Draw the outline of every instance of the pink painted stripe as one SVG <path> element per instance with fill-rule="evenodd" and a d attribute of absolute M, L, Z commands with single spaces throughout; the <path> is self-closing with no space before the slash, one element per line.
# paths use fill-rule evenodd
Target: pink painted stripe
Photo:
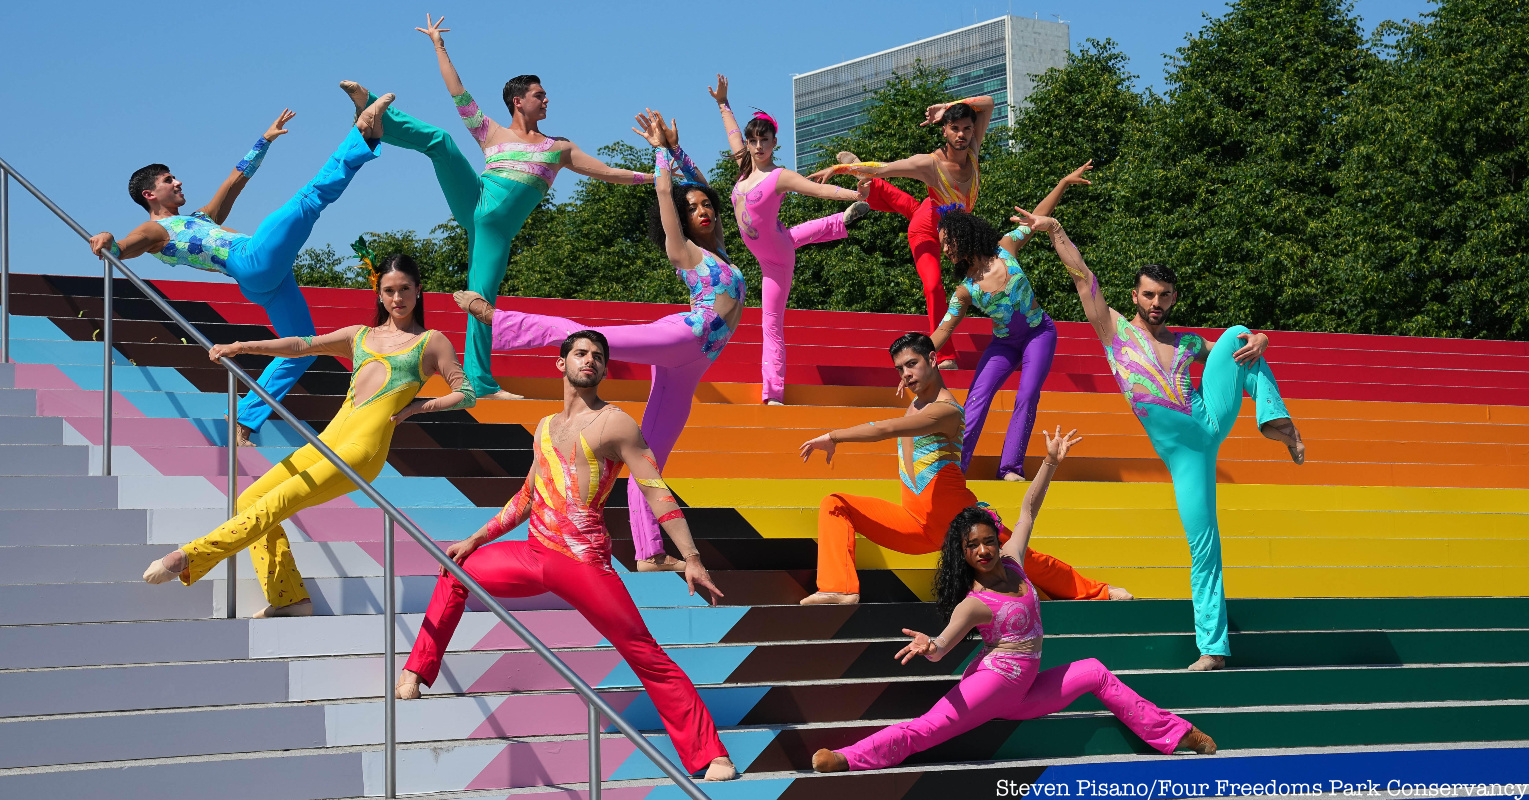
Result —
<path fill-rule="evenodd" d="M 522 622 L 539 638 L 550 647 L 590 647 L 598 645 L 603 638 L 581 613 L 574 610 L 562 611 L 553 611 L 522 618 Z M 526 650 L 526 644 L 506 626 L 500 622 L 487 632 L 470 650 Z"/>
<path fill-rule="evenodd" d="M 550 694 L 509 697 L 490 713 L 467 738 L 473 739 L 567 734 L 585 732 L 588 726 L 586 706 L 583 700 L 575 694 Z M 634 691 L 602 693 L 602 697 L 620 714 L 642 693 Z"/>
<path fill-rule="evenodd" d="M 161 445 L 209 445 L 208 441 L 183 419 L 139 418 L 113 419 L 113 445 L 118 446 Z M 98 445 L 102 443 L 101 421 L 99 415 L 94 418 L 86 417 L 66 417 L 64 418 L 92 444 Z"/>
<path fill-rule="evenodd" d="M 77 389 L 38 389 L 37 394 L 37 413 L 42 416 L 100 418 L 103 412 L 104 392 Z M 137 419 L 147 418 L 121 392 L 113 392 L 113 419 Z"/>
<path fill-rule="evenodd" d="M 563 690 L 569 688 L 565 681 L 534 653 L 526 651 L 506 654 L 500 658 L 468 688 L 468 693 L 487 692 Z M 560 654 L 565 662 L 590 685 L 597 685 L 622 662 L 620 655 L 613 650 L 605 651 L 577 651 Z"/>
<path fill-rule="evenodd" d="M 79 386 L 66 376 L 57 366 L 50 364 L 15 364 L 15 378 L 16 388 L 58 390 L 80 390 Z"/>

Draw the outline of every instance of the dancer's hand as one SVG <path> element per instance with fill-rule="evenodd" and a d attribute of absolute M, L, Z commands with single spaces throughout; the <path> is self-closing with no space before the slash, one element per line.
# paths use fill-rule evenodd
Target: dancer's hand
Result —
<path fill-rule="evenodd" d="M 243 351 L 243 342 L 236 342 L 228 344 L 216 344 L 208 351 L 209 361 L 216 363 L 222 358 L 235 356 Z"/>
<path fill-rule="evenodd" d="M 1092 182 L 1082 177 L 1084 173 L 1093 169 L 1092 164 L 1092 159 L 1062 179 L 1062 183 L 1067 186 L 1082 185 L 1091 185 Z"/>
<path fill-rule="evenodd" d="M 857 200 L 862 201 L 868 201 L 870 192 L 874 182 L 871 178 L 859 177 L 857 181 L 856 188 Z"/>
<path fill-rule="evenodd" d="M 402 422 L 414 415 L 425 411 L 425 406 L 430 400 L 417 398 L 391 417 L 391 421 L 397 424 Z"/>
<path fill-rule="evenodd" d="M 673 149 L 679 147 L 679 139 L 677 119 L 672 119 L 666 124 L 661 112 L 649 111 L 653 121 L 663 140 L 663 146 Z"/>
<path fill-rule="evenodd" d="M 902 629 L 904 634 L 912 637 L 912 641 L 901 649 L 894 657 L 904 665 L 908 664 L 915 656 L 922 655 L 931 660 L 936 660 L 939 648 L 932 638 L 922 633 L 908 629 Z"/>
<path fill-rule="evenodd" d="M 825 455 L 825 463 L 831 464 L 836 448 L 836 442 L 831 438 L 831 433 L 826 433 L 801 445 L 800 453 L 803 463 L 808 463 L 812 451 L 821 450 Z"/>
<path fill-rule="evenodd" d="M 1247 343 L 1234 352 L 1233 358 L 1236 363 L 1243 366 L 1248 366 L 1260 359 L 1267 348 L 1269 340 L 1267 335 L 1262 333 L 1243 333 L 1236 338 L 1245 339 Z"/>
<path fill-rule="evenodd" d="M 284 126 L 295 116 L 295 112 L 292 112 L 288 109 L 284 108 L 277 118 L 262 136 L 268 143 L 273 142 L 278 137 L 289 132 Z"/>
<path fill-rule="evenodd" d="M 446 555 L 461 566 L 466 560 L 481 544 L 475 535 L 466 539 L 454 543 L 446 548 Z M 445 576 L 448 572 L 442 566 L 439 570 L 440 576 Z"/>
<path fill-rule="evenodd" d="M 441 34 L 452 30 L 440 27 L 444 21 L 444 16 L 431 22 L 431 15 L 427 12 L 427 26 L 423 28 L 417 27 L 414 29 L 428 35 L 433 43 L 438 47 L 444 46 Z"/>
<path fill-rule="evenodd" d="M 687 559 L 684 575 L 690 595 L 694 595 L 698 585 L 707 590 L 711 595 L 708 599 L 711 605 L 716 605 L 716 599 L 725 596 L 710 579 L 709 573 L 701 563 L 699 557 Z"/>
<path fill-rule="evenodd" d="M 953 103 L 940 103 L 929 106 L 926 110 L 926 117 L 924 121 L 919 124 L 922 126 L 927 126 L 941 122 L 945 110 Z"/>
<path fill-rule="evenodd" d="M 811 180 L 821 183 L 825 182 L 830 178 L 834 176 L 833 167 L 828 167 L 813 173 L 807 177 Z"/>
<path fill-rule="evenodd" d="M 719 106 L 727 105 L 728 79 L 723 75 L 719 73 L 716 75 L 717 81 L 717 87 L 714 89 L 708 85 L 708 91 L 711 96 Z"/>
<path fill-rule="evenodd" d="M 110 246 L 114 241 L 114 235 L 108 232 L 102 232 L 91 237 L 88 241 L 93 255 L 100 256 L 106 251 L 110 250 Z"/>
<path fill-rule="evenodd" d="M 1035 215 L 1019 206 L 1015 206 L 1016 215 L 1010 217 L 1010 221 L 1030 227 L 1034 231 L 1043 231 L 1049 234 L 1061 228 L 1060 223 L 1051 217 Z"/>
<path fill-rule="evenodd" d="M 1059 465 L 1065 458 L 1072 447 L 1081 441 L 1082 436 L 1074 436 L 1076 429 L 1070 430 L 1064 436 L 1060 430 L 1060 426 L 1057 426 L 1055 433 L 1042 430 L 1047 444 L 1047 453 L 1046 460 Z"/>
<path fill-rule="evenodd" d="M 644 113 L 633 116 L 639 127 L 632 127 L 632 131 L 638 134 L 652 146 L 656 148 L 661 148 L 665 146 L 661 125 L 651 118 L 652 111 L 647 109 Z"/>

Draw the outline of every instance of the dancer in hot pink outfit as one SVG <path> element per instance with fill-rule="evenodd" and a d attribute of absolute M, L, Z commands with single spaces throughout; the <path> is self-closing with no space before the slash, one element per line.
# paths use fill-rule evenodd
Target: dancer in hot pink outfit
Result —
<path fill-rule="evenodd" d="M 762 274 L 761 303 L 763 333 L 761 363 L 762 379 L 761 402 L 773 405 L 783 404 L 786 365 L 783 320 L 795 269 L 795 250 L 806 245 L 846 238 L 846 226 L 872 210 L 865 201 L 870 185 L 866 181 L 860 191 L 816 183 L 773 162 L 778 126 L 773 117 L 759 110 L 741 131 L 728 102 L 728 80 L 718 73 L 716 89 L 707 88 L 717 102 L 739 174 L 732 191 L 732 201 L 740 233 L 746 246 L 759 262 Z M 846 210 L 786 228 L 778 218 L 784 194 L 792 192 L 821 199 L 854 201 Z"/>
<path fill-rule="evenodd" d="M 1039 671 L 1043 633 L 1036 593 L 1019 564 L 1055 468 L 1079 439 L 1058 430 L 1054 437 L 1046 432 L 1048 454 L 1028 491 L 1012 536 L 1000 547 L 996 522 L 988 510 L 975 506 L 962 511 L 950 526 L 936 576 L 937 607 L 951 622 L 936 638 L 904 628 L 913 640 L 896 655 L 905 664 L 918 654 L 936 662 L 949 653 L 975 627 L 987 648 L 967 668 L 960 683 L 923 716 L 884 729 L 840 751 L 822 749 L 813 755 L 813 768 L 821 773 L 894 767 L 912 754 L 928 749 L 993 719 L 1026 720 L 1060 711 L 1083 694 L 1090 693 L 1146 743 L 1165 754 L 1184 748 L 1204 754 L 1215 753 L 1215 742 L 1185 719 L 1160 709 L 1127 687 L 1095 658 Z"/>

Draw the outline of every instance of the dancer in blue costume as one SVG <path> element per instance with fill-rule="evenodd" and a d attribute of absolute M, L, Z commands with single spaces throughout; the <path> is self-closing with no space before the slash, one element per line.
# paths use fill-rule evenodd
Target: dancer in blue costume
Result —
<path fill-rule="evenodd" d="M 1138 272 L 1132 295 L 1137 314 L 1130 320 L 1110 307 L 1099 291 L 1097 279 L 1056 219 L 1018 210 L 1022 233 L 1046 232 L 1075 284 L 1086 315 L 1101 340 L 1116 380 L 1172 477 L 1176 502 L 1192 555 L 1190 576 L 1196 638 L 1201 656 L 1189 669 L 1198 672 L 1222 668 L 1230 652 L 1216 503 L 1216 466 L 1219 449 L 1238 417 L 1244 391 L 1254 398 L 1259 430 L 1265 437 L 1286 445 L 1295 464 L 1304 463 L 1305 447 L 1282 399 L 1274 376 L 1263 356 L 1269 337 L 1240 325 L 1229 328 L 1212 344 L 1195 333 L 1170 331 L 1165 322 L 1177 299 L 1175 274 L 1167 267 L 1149 264 Z M 1192 387 L 1190 364 L 1197 361 L 1205 365 L 1199 390 Z"/>
<path fill-rule="evenodd" d="M 291 268 L 324 208 L 339 198 L 362 164 L 376 157 L 383 132 L 383 113 L 395 96 L 389 93 L 368 106 L 358 117 L 354 127 L 316 176 L 285 204 L 262 221 L 253 234 L 241 233 L 222 226 L 240 193 L 260 165 L 271 142 L 287 132 L 284 125 L 296 115 L 285 109 L 222 183 L 210 202 L 191 214 L 180 213 L 186 202 L 181 183 L 165 164 L 151 164 L 134 172 L 128 186 L 131 199 L 150 213 L 150 219 L 119 240 L 106 231 L 90 238 L 91 253 L 99 256 L 108 251 L 124 259 L 148 253 L 171 266 L 188 266 L 229 276 L 237 282 L 244 297 L 264 308 L 278 337 L 310 336 L 316 333 L 308 306 L 299 289 Z M 279 401 L 288 393 L 315 357 L 275 358 L 262 373 L 258 383 Z M 251 391 L 238 403 L 239 444 L 246 445 L 273 412 Z"/>

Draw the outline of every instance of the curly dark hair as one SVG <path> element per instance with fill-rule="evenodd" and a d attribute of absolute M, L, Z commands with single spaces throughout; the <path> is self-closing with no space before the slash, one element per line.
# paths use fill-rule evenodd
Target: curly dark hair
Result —
<path fill-rule="evenodd" d="M 691 183 L 681 184 L 675 181 L 671 187 L 670 202 L 674 204 L 687 238 L 702 248 L 721 254 L 723 246 L 721 217 L 723 209 L 720 197 L 716 191 L 708 185 Z M 702 191 L 710 201 L 718 217 L 714 242 L 700 242 L 691 237 L 687 226 L 689 201 L 688 196 L 690 191 Z M 656 203 L 649 208 L 648 223 L 648 237 L 661 249 L 665 247 L 667 236 L 663 226 L 659 204 Z"/>
<path fill-rule="evenodd" d="M 944 621 L 948 622 L 958 604 L 968 596 L 975 578 L 975 571 L 967 562 L 965 556 L 966 536 L 980 524 L 998 530 L 991 512 L 978 506 L 964 508 L 951 522 L 942 546 L 934 583 L 936 595 L 936 610 Z"/>
<path fill-rule="evenodd" d="M 945 213 L 940 219 L 938 227 L 948 242 L 953 244 L 955 254 L 954 259 L 955 277 L 960 278 L 971 268 L 973 259 L 991 257 L 997 252 L 1001 235 L 991 224 L 979 217 L 963 211 L 953 210 Z"/>

